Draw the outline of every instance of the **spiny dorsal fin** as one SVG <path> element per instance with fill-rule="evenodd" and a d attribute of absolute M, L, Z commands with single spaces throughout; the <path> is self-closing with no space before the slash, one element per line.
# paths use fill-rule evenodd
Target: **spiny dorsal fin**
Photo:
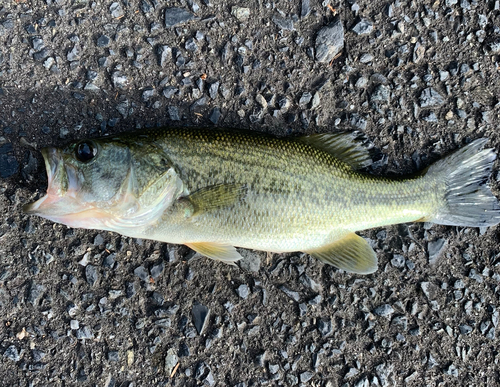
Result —
<path fill-rule="evenodd" d="M 363 238 L 354 233 L 350 233 L 342 238 L 328 245 L 313 251 L 306 251 L 312 256 L 326 263 L 348 272 L 359 274 L 369 274 L 377 271 L 377 258 L 375 252 Z"/>
<path fill-rule="evenodd" d="M 341 160 L 352 167 L 354 169 L 361 169 L 370 166 L 373 162 L 370 152 L 371 147 L 368 143 L 368 141 L 364 135 L 358 132 L 344 132 L 340 133 L 333 133 L 317 134 L 295 138 L 298 141 L 307 144 L 328 153 Z"/>
<path fill-rule="evenodd" d="M 193 208 L 193 216 L 212 210 L 233 205 L 244 198 L 247 192 L 246 186 L 242 184 L 221 184 L 203 188 L 184 198 L 192 204 Z"/>
<path fill-rule="evenodd" d="M 199 242 L 197 243 L 186 243 L 186 247 L 187 246 L 199 253 L 207 257 L 212 259 L 221 261 L 227 264 L 234 265 L 236 261 L 237 261 L 243 258 L 237 251 L 234 246 L 207 242 Z"/>

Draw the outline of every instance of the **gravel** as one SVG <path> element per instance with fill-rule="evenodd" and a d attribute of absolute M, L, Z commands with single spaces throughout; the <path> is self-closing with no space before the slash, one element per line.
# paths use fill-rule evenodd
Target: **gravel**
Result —
<path fill-rule="evenodd" d="M 320 29 L 316 37 L 315 47 L 316 53 L 316 60 L 321 63 L 328 63 L 333 60 L 338 53 L 340 53 L 344 46 L 344 30 L 343 25 L 340 19 L 336 19 L 334 22 Z"/>
<path fill-rule="evenodd" d="M 365 35 L 370 34 L 373 30 L 373 23 L 370 21 L 365 19 L 361 19 L 352 29 L 352 31 L 359 35 Z"/>
<path fill-rule="evenodd" d="M 442 105 L 445 101 L 444 97 L 437 91 L 435 89 L 431 88 L 427 88 L 422 91 L 422 92 L 420 96 L 420 107 L 424 108 L 437 107 Z"/>
<path fill-rule="evenodd" d="M 427 385 L 495 385 L 500 313 L 498 235 L 496 228 L 474 228 L 420 224 L 397 225 L 360 232 L 378 254 L 379 270 L 370 276 L 357 276 L 331 268 L 302 253 L 275 254 L 239 249 L 244 258 L 235 268 L 199 256 L 186 247 L 130 238 L 105 231 L 73 229 L 21 213 L 22 205 L 42 195 L 47 183 L 40 148 L 85 138 L 162 126 L 222 126 L 262 131 L 279 136 L 360 130 L 379 152 L 370 171 L 382 176 L 416 176 L 434 161 L 479 137 L 489 138 L 489 147 L 499 149 L 500 137 L 496 127 L 500 106 L 498 2 L 462 1 L 329 2 L 291 1 L 223 4 L 207 0 L 189 0 L 170 3 L 153 0 L 45 1 L 4 1 L 0 6 L 0 194 L 0 310 L 2 314 L 0 375 L 5 385 L 66 385 L 152 386 L 364 386 Z M 498 196 L 500 179 L 495 166 L 490 184 Z"/>
<path fill-rule="evenodd" d="M 168 28 L 183 24 L 192 20 L 196 19 L 195 15 L 187 10 L 182 8 L 173 7 L 171 8 L 166 8 L 164 12 L 165 27 Z"/>

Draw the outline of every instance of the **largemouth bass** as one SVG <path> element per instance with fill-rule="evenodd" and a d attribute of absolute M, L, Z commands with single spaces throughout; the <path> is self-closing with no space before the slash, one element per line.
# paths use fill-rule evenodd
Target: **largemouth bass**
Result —
<path fill-rule="evenodd" d="M 322 134 L 292 138 L 279 138 L 248 131 L 214 129 L 164 128 L 80 141 L 61 149 L 47 148 L 42 150 L 48 177 L 47 193 L 41 199 L 24 207 L 24 211 L 73 227 L 114 231 L 129 237 L 144 238 L 185 245 L 210 258 L 232 263 L 241 258 L 235 247 L 277 252 L 302 251 L 345 271 L 362 274 L 373 273 L 377 268 L 377 257 L 372 248 L 356 231 L 398 223 L 427 221 L 440 224 L 477 227 L 495 225 L 500 222 L 500 209 L 497 199 L 486 185 L 496 156 L 492 149 L 482 149 L 488 139 L 479 139 L 432 165 L 421 175 L 404 179 L 390 179 L 359 172 L 372 163 L 368 149 L 359 142 L 356 133 Z"/>

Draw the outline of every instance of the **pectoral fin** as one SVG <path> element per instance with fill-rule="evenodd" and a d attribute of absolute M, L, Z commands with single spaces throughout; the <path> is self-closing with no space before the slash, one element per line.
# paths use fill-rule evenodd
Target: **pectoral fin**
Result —
<path fill-rule="evenodd" d="M 193 216 L 209 211 L 233 205 L 244 198 L 247 192 L 245 184 L 221 184 L 203 188 L 184 198 L 184 199 L 189 201 L 193 207 Z"/>
<path fill-rule="evenodd" d="M 221 261 L 227 264 L 234 265 L 236 261 L 237 261 L 243 258 L 236 250 L 234 246 L 213 243 L 203 242 L 197 243 L 186 243 L 187 246 L 199 253 L 212 259 Z"/>
<path fill-rule="evenodd" d="M 326 263 L 348 272 L 360 274 L 369 274 L 377 271 L 377 258 L 374 251 L 364 239 L 354 233 L 350 233 L 333 243 L 313 251 L 307 251 L 310 255 Z"/>

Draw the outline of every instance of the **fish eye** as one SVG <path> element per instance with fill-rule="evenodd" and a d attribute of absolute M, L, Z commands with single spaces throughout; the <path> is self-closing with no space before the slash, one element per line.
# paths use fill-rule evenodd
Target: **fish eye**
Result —
<path fill-rule="evenodd" d="M 86 140 L 81 142 L 76 145 L 75 150 L 75 156 L 77 160 L 83 163 L 86 163 L 92 160 L 97 154 L 97 146 L 91 141 Z"/>

